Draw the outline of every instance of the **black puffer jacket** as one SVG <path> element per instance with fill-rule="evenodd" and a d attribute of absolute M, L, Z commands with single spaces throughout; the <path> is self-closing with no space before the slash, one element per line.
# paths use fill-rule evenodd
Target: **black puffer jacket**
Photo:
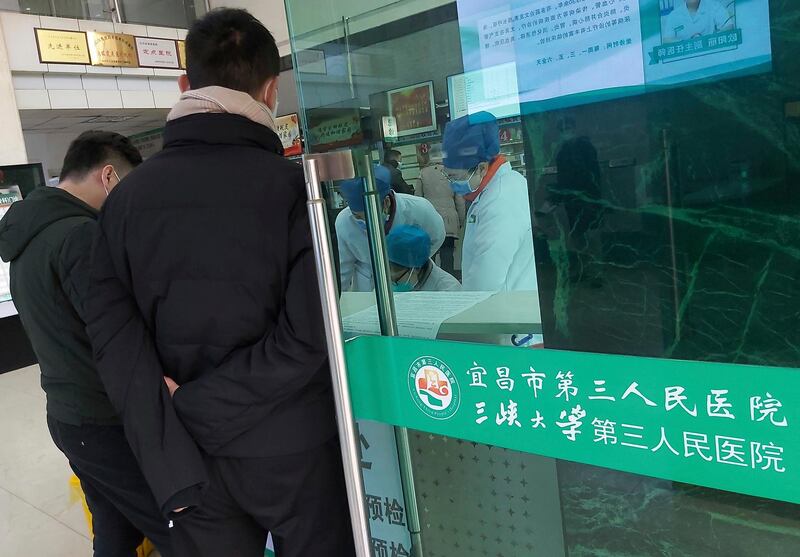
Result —
<path fill-rule="evenodd" d="M 173 400 L 179 416 L 198 444 L 210 455 L 247 458 L 291 454 L 313 448 L 336 435 L 335 415 L 301 167 L 283 158 L 280 140 L 272 130 L 239 116 L 226 114 L 197 114 L 167 122 L 164 150 L 141 165 L 113 191 L 101 215 L 93 263 L 93 287 L 89 326 L 102 376 L 112 401 L 125 419 L 131 441 L 146 471 L 147 445 L 163 431 L 161 417 L 166 400 L 161 374 L 168 375 L 181 385 Z M 165 486 L 152 486 L 157 495 Z"/>

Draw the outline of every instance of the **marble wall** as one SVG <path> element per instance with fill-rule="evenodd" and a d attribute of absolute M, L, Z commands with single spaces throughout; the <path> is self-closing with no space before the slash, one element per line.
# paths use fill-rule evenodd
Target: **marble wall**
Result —
<path fill-rule="evenodd" d="M 800 6 L 794 0 L 772 1 L 773 71 L 523 118 L 528 141 L 529 175 L 536 176 L 533 195 L 537 255 L 545 339 L 550 348 L 800 368 L 800 120 L 787 111 L 787 103 L 800 100 Z M 568 554 L 574 557 L 605 555 L 735 556 L 800 554 L 800 510 L 798 506 L 559 461 L 559 480 Z M 574 123 L 574 135 L 564 135 Z"/>

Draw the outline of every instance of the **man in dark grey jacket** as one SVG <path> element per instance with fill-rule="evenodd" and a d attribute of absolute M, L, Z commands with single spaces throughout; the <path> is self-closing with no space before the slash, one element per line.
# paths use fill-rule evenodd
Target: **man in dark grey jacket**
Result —
<path fill-rule="evenodd" d="M 110 402 L 98 375 L 85 325 L 90 255 L 97 215 L 108 194 L 142 159 L 136 148 L 123 135 L 107 132 L 85 132 L 72 143 L 64 161 L 60 187 L 36 189 L 23 200 L 14 204 L 0 223 L 0 256 L 11 263 L 11 292 L 39 362 L 42 386 L 47 396 L 47 421 L 54 442 L 65 455 L 80 481 L 93 517 L 94 557 L 133 557 L 145 534 L 167 556 L 172 554 L 167 519 L 162 515 L 127 442 L 120 420 Z M 181 507 L 189 504 L 179 498 L 169 504 Z"/>

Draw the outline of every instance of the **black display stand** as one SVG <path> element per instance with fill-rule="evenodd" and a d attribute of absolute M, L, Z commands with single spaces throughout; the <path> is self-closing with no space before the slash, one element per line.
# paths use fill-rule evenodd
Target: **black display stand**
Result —
<path fill-rule="evenodd" d="M 20 319 L 18 315 L 12 316 L 0 319 L 0 374 L 36 364 L 37 360 L 27 336 L 22 326 Z"/>

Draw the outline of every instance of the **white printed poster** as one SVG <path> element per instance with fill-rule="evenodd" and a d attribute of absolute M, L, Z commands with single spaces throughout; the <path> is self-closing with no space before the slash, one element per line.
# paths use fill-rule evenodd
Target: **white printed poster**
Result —
<path fill-rule="evenodd" d="M 515 93 L 524 106 L 522 112 L 548 110 L 647 92 L 665 87 L 768 71 L 772 65 L 769 0 L 529 0 L 525 1 L 477 0 L 457 0 L 465 78 L 474 87 L 457 92 L 462 105 L 467 98 L 471 106 L 458 108 L 471 114 L 481 110 L 494 111 L 494 104 L 512 107 Z M 516 92 L 513 79 L 486 79 L 487 75 L 508 72 L 509 65 L 516 69 Z"/>

